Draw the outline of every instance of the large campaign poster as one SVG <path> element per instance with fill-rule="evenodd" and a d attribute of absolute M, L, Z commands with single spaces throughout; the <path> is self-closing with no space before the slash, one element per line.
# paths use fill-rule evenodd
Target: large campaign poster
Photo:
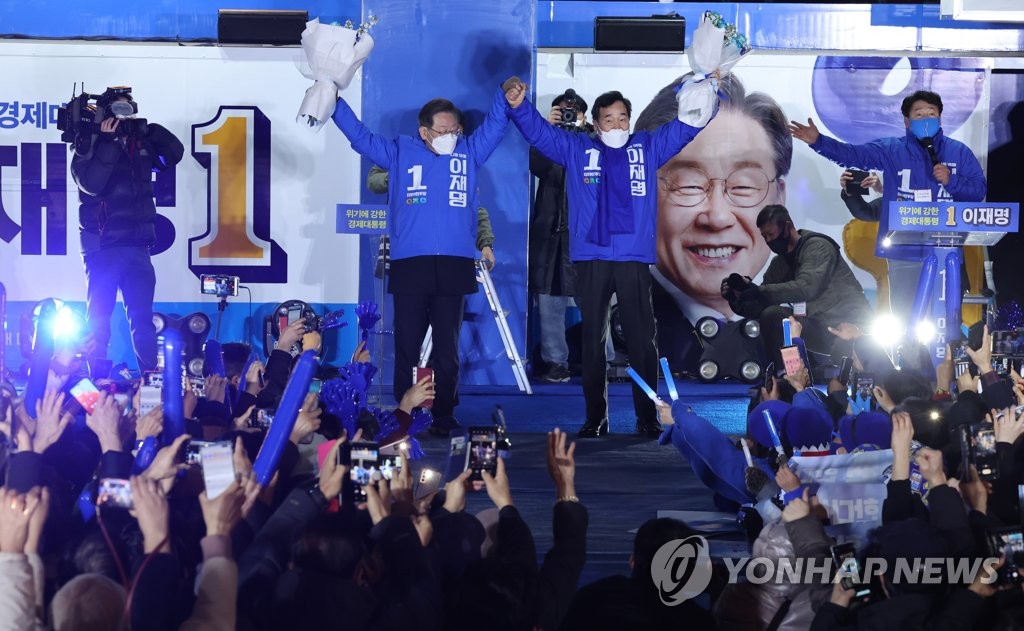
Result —
<path fill-rule="evenodd" d="M 316 133 L 294 119 L 309 81 L 297 70 L 302 52 L 296 48 L 184 46 L 165 44 L 7 42 L 0 46 L 0 58 L 6 71 L 0 77 L 0 277 L 8 299 L 7 367 L 17 371 L 20 316 L 42 298 L 59 297 L 84 313 L 85 276 L 79 249 L 77 189 L 69 170 L 72 155 L 56 127 L 58 109 L 76 90 L 99 94 L 109 86 L 130 85 L 141 117 L 164 126 L 182 141 L 186 154 L 176 168 L 155 174 L 158 237 L 152 256 L 157 278 L 155 311 L 181 316 L 201 310 L 216 322 L 218 298 L 200 294 L 200 273 L 236 275 L 247 289 L 229 300 L 221 328 L 222 341 L 245 339 L 260 346 L 263 317 L 284 300 L 301 299 L 324 311 L 346 307 L 351 325 L 328 337 L 327 359 L 347 359 L 352 349 L 358 286 L 359 236 L 336 233 L 336 204 L 359 202 L 359 160 L 339 131 L 330 124 Z M 130 362 L 132 348 L 121 308 L 115 309 L 110 358 Z M 343 95 L 358 113 L 361 100 L 361 79 L 358 75 Z"/>
<path fill-rule="evenodd" d="M 787 206 L 797 227 L 823 233 L 838 242 L 869 299 L 886 311 L 888 295 L 876 296 L 876 280 L 885 277 L 886 263 L 874 255 L 876 224 L 855 223 L 840 196 L 841 167 L 816 154 L 806 144 L 791 138 L 779 121 L 813 119 L 821 132 L 848 143 L 860 143 L 906 133 L 900 106 L 905 97 L 919 89 L 936 91 L 943 99 L 942 125 L 945 135 L 966 143 L 985 166 L 988 142 L 989 104 L 988 71 L 991 60 L 967 58 L 819 56 L 805 53 L 789 54 L 754 50 L 733 69 L 735 110 L 727 111 L 677 157 L 686 165 L 707 171 L 724 180 L 739 169 L 751 170 L 770 183 L 766 197 L 753 207 L 740 207 L 721 196 L 711 196 L 712 206 L 699 212 L 659 203 L 657 282 L 677 301 L 684 325 L 706 315 L 722 314 L 721 281 L 733 271 L 759 280 L 772 255 L 756 227 L 755 218 L 762 206 L 775 202 Z M 554 97 L 571 87 L 590 104 L 604 91 L 619 90 L 631 101 L 634 130 L 671 115 L 675 100 L 658 94 L 689 70 L 687 55 L 671 54 L 541 52 L 537 62 L 537 106 L 546 114 Z M 939 357 L 944 350 L 944 296 L 940 269 L 933 312 L 939 331 L 931 349 Z M 882 174 L 882 186 L 900 186 L 901 174 Z M 659 321 L 659 327 L 680 325 Z M 874 191 L 866 199 L 880 196 Z"/>

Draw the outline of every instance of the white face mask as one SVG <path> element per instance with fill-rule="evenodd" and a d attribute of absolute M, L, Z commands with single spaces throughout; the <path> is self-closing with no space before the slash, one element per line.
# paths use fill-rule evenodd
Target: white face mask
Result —
<path fill-rule="evenodd" d="M 600 136 L 601 139 L 604 144 L 611 148 L 620 148 L 624 146 L 628 140 L 629 136 L 629 132 L 627 130 L 617 129 L 619 128 L 606 131 L 601 131 Z"/>
<path fill-rule="evenodd" d="M 441 155 L 451 155 L 456 146 L 458 138 L 455 134 L 449 133 L 436 137 L 431 141 L 431 145 L 436 152 Z"/>

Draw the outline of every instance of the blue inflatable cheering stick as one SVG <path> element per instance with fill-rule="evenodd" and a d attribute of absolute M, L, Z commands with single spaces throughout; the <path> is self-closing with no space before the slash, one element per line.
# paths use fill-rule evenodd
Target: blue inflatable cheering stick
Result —
<path fill-rule="evenodd" d="M 307 350 L 299 357 L 286 386 L 273 421 L 253 466 L 258 482 L 263 486 L 268 486 L 276 470 L 285 445 L 288 440 L 319 363 L 314 350 Z"/>
<path fill-rule="evenodd" d="M 162 434 L 162 441 L 165 446 L 173 443 L 175 439 L 185 433 L 185 422 L 183 412 L 183 393 L 182 340 L 180 332 L 174 329 L 168 329 L 163 332 L 162 352 L 163 356 L 163 376 L 161 394 L 163 407 L 164 427 Z"/>
<path fill-rule="evenodd" d="M 25 410 L 32 419 L 36 418 L 36 405 L 44 396 L 47 383 L 50 364 L 55 351 L 54 326 L 58 307 L 55 301 L 51 298 L 41 302 L 36 320 L 33 341 L 32 354 L 24 397 Z"/>
<path fill-rule="evenodd" d="M 223 354 L 222 346 L 218 340 L 210 339 L 205 342 L 204 349 L 204 359 L 203 370 L 204 376 L 210 376 L 215 375 L 226 379 L 226 369 Z M 232 397 L 225 391 L 225 397 L 223 402 L 232 416 L 234 415 L 235 402 Z M 246 373 L 242 373 L 242 381 L 240 385 L 239 391 L 245 388 L 244 379 Z"/>
<path fill-rule="evenodd" d="M 203 372 L 205 376 L 214 375 L 222 377 L 226 377 L 226 370 L 224 361 L 222 345 L 216 339 L 210 339 L 205 342 L 204 349 L 204 359 Z"/>

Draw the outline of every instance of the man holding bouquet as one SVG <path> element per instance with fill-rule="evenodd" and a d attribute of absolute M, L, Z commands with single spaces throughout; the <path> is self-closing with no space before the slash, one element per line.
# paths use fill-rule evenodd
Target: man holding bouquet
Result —
<path fill-rule="evenodd" d="M 471 136 L 463 136 L 460 126 L 461 112 L 448 99 L 432 99 L 420 109 L 418 135 L 388 139 L 373 133 L 360 122 L 343 98 L 338 100 L 332 119 L 349 140 L 354 150 L 389 172 L 389 228 L 391 261 L 388 288 L 394 299 L 395 366 L 393 385 L 396 402 L 413 384 L 413 373 L 428 325 L 432 327 L 435 392 L 432 433 L 445 434 L 460 426 L 453 413 L 458 401 L 459 360 L 458 347 L 465 295 L 477 292 L 474 261 L 476 255 L 478 170 L 502 140 L 507 123 L 504 91 L 498 90 L 487 118 Z"/>
<path fill-rule="evenodd" d="M 522 107 L 527 86 L 513 77 L 514 87 L 509 92 L 510 117 L 527 141 L 547 158 L 564 167 L 569 213 L 570 252 L 576 273 L 576 299 L 582 315 L 582 369 L 587 421 L 578 434 L 582 437 L 602 436 L 608 432 L 608 412 L 604 346 L 611 294 L 617 293 L 619 304 L 629 307 L 620 311 L 631 366 L 649 385 L 657 383 L 658 369 L 650 267 L 655 261 L 655 228 L 657 212 L 658 169 L 688 144 L 711 118 L 714 104 L 698 114 L 692 127 L 676 118 L 656 130 L 630 133 L 631 104 L 620 92 L 607 92 L 597 98 L 591 111 L 597 137 L 569 132 L 549 124 L 532 106 Z M 654 405 L 640 388 L 634 385 L 633 394 L 637 433 L 657 436 L 661 430 Z"/>

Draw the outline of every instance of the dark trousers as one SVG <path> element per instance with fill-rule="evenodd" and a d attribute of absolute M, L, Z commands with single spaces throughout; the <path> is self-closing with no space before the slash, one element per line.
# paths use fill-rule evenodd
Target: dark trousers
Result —
<path fill-rule="evenodd" d="M 413 368 L 417 366 L 421 346 L 429 324 L 432 328 L 433 347 L 430 364 L 434 370 L 435 394 L 432 413 L 436 418 L 452 415 L 458 400 L 459 362 L 458 344 L 463 315 L 465 297 L 461 295 L 424 295 L 397 293 L 393 295 L 394 304 L 395 368 L 393 380 L 395 402 L 400 402 L 403 395 L 413 384 Z"/>
<path fill-rule="evenodd" d="M 575 262 L 576 278 L 576 301 L 582 316 L 582 374 L 587 422 L 596 423 L 608 418 L 606 357 L 605 350 L 610 299 L 613 293 L 617 295 L 620 317 L 631 367 L 652 387 L 656 387 L 658 376 L 658 358 L 656 344 L 656 329 L 652 300 L 652 279 L 648 264 L 633 262 L 596 261 Z M 644 423 L 657 423 L 656 409 L 643 390 L 633 384 L 633 399 L 636 418 Z"/>
<path fill-rule="evenodd" d="M 780 354 L 784 343 L 782 322 L 793 314 L 792 310 L 788 307 L 772 306 L 765 309 L 758 318 L 761 330 L 761 334 L 768 356 L 775 364 L 777 370 L 781 370 L 785 366 Z M 815 318 L 804 316 L 796 316 L 802 327 L 801 337 L 807 350 L 819 353 L 830 354 L 834 343 L 838 338 L 828 331 L 828 325 Z"/>
<path fill-rule="evenodd" d="M 87 321 L 96 343 L 96 356 L 100 358 L 106 357 L 111 332 L 110 321 L 120 288 L 131 332 L 132 340 L 139 368 L 143 371 L 155 370 L 157 366 L 157 337 L 153 319 L 153 305 L 156 280 L 148 246 L 120 246 L 91 251 L 84 256 L 87 285 Z"/>

